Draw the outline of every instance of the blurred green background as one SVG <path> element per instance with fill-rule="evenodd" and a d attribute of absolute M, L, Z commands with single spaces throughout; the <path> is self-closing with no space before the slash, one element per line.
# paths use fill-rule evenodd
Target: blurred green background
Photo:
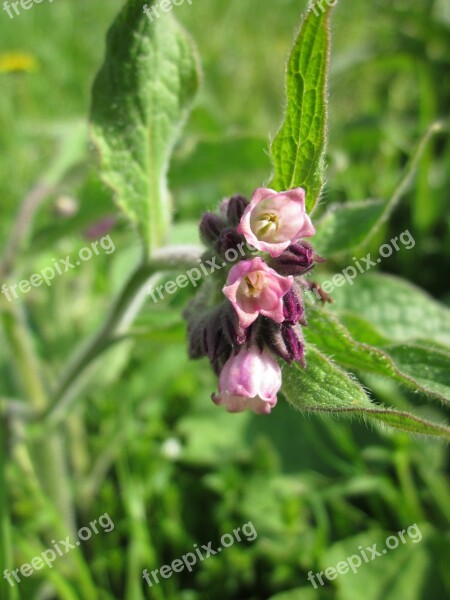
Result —
<path fill-rule="evenodd" d="M 154 307 L 148 301 L 128 340 L 110 350 L 67 413 L 64 424 L 64 452 L 70 487 L 64 490 L 67 513 L 59 527 L 64 540 L 73 514 L 79 528 L 107 511 L 115 524 L 114 532 L 98 534 L 67 558 L 25 580 L 13 590 L 11 598 L 155 599 L 168 600 L 239 599 L 318 600 L 443 599 L 450 596 L 449 547 L 450 495 L 447 448 L 442 444 L 347 421 L 295 414 L 282 399 L 270 418 L 227 414 L 213 406 L 209 398 L 217 383 L 206 361 L 188 362 L 181 310 L 193 292 L 188 288 Z M 94 154 L 80 146 L 90 105 L 90 86 L 103 58 L 106 30 L 123 3 L 119 0 L 47 0 L 11 20 L 3 10 L 0 15 L 0 237 L 5 246 L 23 197 L 40 181 L 52 187 L 38 211 L 10 281 L 17 281 L 86 245 L 85 228 L 116 212 L 110 194 L 98 181 Z M 331 203 L 390 197 L 418 140 L 434 120 L 447 117 L 450 103 L 450 5 L 447 0 L 354 0 L 340 3 L 333 17 L 333 46 L 329 92 L 328 182 L 319 211 Z M 306 3 L 298 0 L 194 0 L 173 10 L 197 42 L 205 78 L 197 104 L 176 150 L 169 178 L 176 214 L 171 241 L 196 243 L 198 217 L 225 196 L 238 192 L 249 194 L 269 178 L 268 142 L 274 136 L 282 116 L 285 60 Z M 50 383 L 60 372 L 74 346 L 94 330 L 140 255 L 136 234 L 118 217 L 111 234 L 117 250 L 109 256 L 103 254 L 54 282 L 23 297 L 25 313 Z M 429 144 L 412 189 L 362 256 L 409 228 L 417 245 L 383 261 L 382 269 L 408 278 L 449 305 L 450 238 L 449 234 L 450 138 L 440 135 Z M 51 545 L 48 532 L 59 519 L 46 496 L 39 493 L 22 441 L 21 425 L 14 422 L 8 426 L 6 483 L 12 531 L 13 565 L 18 567 Z M 251 520 L 258 533 L 256 541 L 237 543 L 193 570 L 176 574 L 150 590 L 142 581 L 142 568 L 155 569 L 190 551 L 194 543 L 219 542 L 220 536 Z M 307 581 L 307 571 L 318 572 L 416 522 L 421 527 L 422 542 L 406 544 L 360 569 L 315 589 Z M 406 400 L 417 404 L 418 398 L 385 381 L 367 377 L 364 381 L 377 397 L 401 408 Z M 8 350 L 3 342 L 0 349 L 1 397 L 21 397 L 21 380 L 8 365 Z M 65 197 L 75 200 L 76 214 L 65 216 L 61 206 Z M 329 263 L 320 269 L 336 272 L 348 264 L 344 256 L 342 263 Z M 428 414 L 442 419 L 440 408 L 429 408 Z"/>

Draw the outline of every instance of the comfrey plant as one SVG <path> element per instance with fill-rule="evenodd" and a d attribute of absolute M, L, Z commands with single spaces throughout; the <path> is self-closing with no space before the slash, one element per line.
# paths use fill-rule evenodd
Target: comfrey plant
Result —
<path fill-rule="evenodd" d="M 143 243 L 143 260 L 127 284 L 92 347 L 85 350 L 73 365 L 83 367 L 132 321 L 140 305 L 135 298 L 150 277 L 162 271 L 191 269 L 203 260 L 221 267 L 204 280 L 185 310 L 188 325 L 189 351 L 191 358 L 207 357 L 218 377 L 218 388 L 211 398 L 233 413 L 249 408 L 256 413 L 271 413 L 280 391 L 297 410 L 354 415 L 413 432 L 448 437 L 450 431 L 445 425 L 425 421 L 415 415 L 373 403 L 363 377 L 368 373 L 386 377 L 428 397 L 446 402 L 450 391 L 442 364 L 449 364 L 446 347 L 450 345 L 448 311 L 411 285 L 377 273 L 363 274 L 355 256 L 348 277 L 333 275 L 333 303 L 328 303 L 326 281 L 321 289 L 322 266 L 311 281 L 310 270 L 325 257 L 328 265 L 343 256 L 353 256 L 378 232 L 406 191 L 429 138 L 443 129 L 439 123 L 430 127 L 391 199 L 346 203 L 337 207 L 318 206 L 324 182 L 327 129 L 327 84 L 330 42 L 331 3 L 316 10 L 311 2 L 298 32 L 287 63 L 285 116 L 270 148 L 273 171 L 267 182 L 248 182 L 248 189 L 256 189 L 248 200 L 240 194 L 222 202 L 217 211 L 204 214 L 200 224 L 201 237 L 207 248 L 168 246 L 172 216 L 172 198 L 168 190 L 167 173 L 174 144 L 193 104 L 200 79 L 198 62 L 192 42 L 169 13 L 152 22 L 143 17 L 141 0 L 129 0 L 109 31 L 105 61 L 93 88 L 92 136 L 101 158 L 103 179 L 115 192 L 116 201 L 129 221 L 135 225 Z M 70 371 L 55 406 L 68 406 L 65 397 L 80 374 Z M 305 299 L 312 294 L 321 301 L 312 303 Z M 364 264 L 379 264 L 368 255 Z M 240 258 L 228 262 L 230 251 Z M 220 199 L 210 198 L 211 206 Z"/>
<path fill-rule="evenodd" d="M 302 288 L 309 286 L 303 276 L 313 268 L 315 262 L 321 262 L 310 244 L 302 239 L 314 235 L 315 230 L 305 209 L 305 191 L 301 188 L 279 193 L 271 189 L 257 188 L 250 201 L 241 196 L 234 196 L 220 205 L 219 213 L 205 213 L 200 224 L 201 237 L 209 249 L 205 257 L 209 254 L 225 258 L 230 250 L 247 249 L 239 263 L 233 265 L 221 280 L 217 278 L 199 292 L 186 311 L 189 333 L 191 358 L 208 357 L 219 378 L 219 393 L 212 396 L 214 403 L 226 406 L 230 412 L 240 412 L 248 408 L 259 414 L 269 414 L 277 401 L 277 394 L 282 384 L 281 369 L 274 357 L 279 357 L 289 364 L 296 362 L 305 367 L 304 340 L 301 327 L 306 324 Z"/>
<path fill-rule="evenodd" d="M 450 397 L 449 367 L 450 329 L 449 310 L 409 283 L 374 271 L 380 261 L 359 253 L 382 227 L 408 188 L 428 139 L 444 129 L 439 123 L 429 127 L 391 199 L 344 203 L 338 207 L 318 206 L 324 181 L 326 147 L 327 87 L 331 5 L 306 12 L 287 63 L 285 116 L 270 146 L 272 174 L 267 181 L 248 181 L 247 190 L 256 189 L 248 199 L 238 194 L 222 202 L 216 212 L 199 213 L 202 245 L 178 246 L 171 244 L 173 206 L 179 200 L 169 192 L 167 173 L 175 144 L 192 107 L 201 80 L 198 60 L 192 41 L 169 12 L 152 21 L 144 15 L 141 0 L 128 0 L 108 32 L 105 59 L 92 88 L 91 137 L 100 158 L 100 177 L 114 193 L 115 202 L 141 242 L 142 253 L 97 332 L 67 357 L 66 366 L 46 381 L 51 368 L 35 350 L 46 347 L 45 339 L 37 343 L 25 320 L 28 297 L 10 303 L 0 294 L 0 309 L 18 383 L 0 403 L 7 418 L 29 424 L 21 434 L 35 459 L 37 476 L 60 513 L 69 516 L 75 511 L 64 491 L 71 487 L 61 471 L 65 453 L 61 425 L 73 402 L 81 397 L 93 369 L 111 348 L 133 337 L 132 325 L 147 298 L 145 290 L 165 273 L 177 271 L 186 289 L 188 278 L 181 274 L 205 259 L 220 266 L 196 291 L 185 289 L 189 352 L 192 359 L 207 357 L 219 379 L 217 389 L 205 389 L 205 407 L 211 393 L 214 402 L 232 412 L 271 413 L 281 395 L 298 411 L 354 416 L 414 433 L 450 438 L 450 428 L 443 424 Z M 367 374 L 382 377 L 439 403 L 434 421 L 425 420 L 411 412 L 381 405 L 372 399 Z M 14 281 L 17 254 L 23 233 L 20 227 L 14 230 L 0 270 L 7 280 Z M 417 250 L 409 230 L 383 244 L 391 253 L 408 233 L 408 247 Z M 79 131 L 70 142 L 75 164 L 82 152 Z M 322 272 L 343 259 L 352 265 L 336 273 Z M 335 289 L 332 304 L 328 298 L 330 278 Z M 25 203 L 22 217 L 27 220 L 30 207 Z M 24 395 L 30 403 L 10 401 Z M 65 152 L 59 168 L 68 166 Z M 163 302 L 171 303 L 171 290 Z M 147 310 L 158 310 L 154 301 Z M 220 200 L 211 197 L 209 207 Z M 310 271 L 326 257 L 326 263 Z M 114 256 L 122 253 L 118 243 Z M 374 268 L 369 274 L 363 264 Z"/>
<path fill-rule="evenodd" d="M 210 399 L 228 411 L 267 414 L 271 424 L 282 411 L 272 411 L 281 397 L 301 413 L 325 413 L 355 417 L 408 432 L 450 439 L 450 428 L 445 424 L 450 398 L 450 311 L 413 285 L 377 271 L 381 260 L 402 248 L 417 252 L 413 231 L 404 231 L 380 245 L 378 258 L 370 253 L 383 236 L 384 226 L 412 182 L 419 161 L 431 137 L 443 131 L 443 123 L 432 124 L 420 142 L 390 199 L 346 202 L 334 207 L 320 200 L 324 183 L 327 134 L 327 84 L 330 49 L 330 18 L 336 2 L 311 1 L 298 31 L 286 67 L 286 97 L 283 121 L 268 149 L 272 166 L 266 180 L 242 181 L 242 188 L 229 190 L 216 212 L 198 213 L 202 245 L 174 245 L 174 215 L 179 196 L 169 191 L 170 162 L 183 125 L 187 120 L 201 81 L 199 62 L 192 40 L 159 0 L 143 0 L 123 0 L 123 7 L 108 32 L 105 58 L 93 85 L 89 132 L 99 158 L 99 175 L 111 191 L 122 219 L 127 221 L 127 243 L 139 242 L 140 254 L 97 331 L 68 356 L 63 356 L 70 343 L 64 326 L 60 343 L 55 339 L 59 330 L 49 326 L 56 302 L 48 303 L 42 324 L 32 298 L 44 291 L 38 275 L 24 281 L 18 254 L 29 244 L 22 265 L 39 249 L 31 246 L 31 218 L 41 201 L 59 186 L 65 175 L 75 172 L 86 152 L 85 131 L 77 125 L 65 136 L 65 146 L 45 176 L 25 199 L 0 265 L 3 283 L 11 283 L 24 293 L 10 302 L 0 293 L 0 310 L 8 355 L 2 358 L 5 390 L 0 396 L 0 415 L 7 443 L 0 443 L 0 514 L 7 514 L 4 452 L 17 458 L 17 468 L 25 473 L 38 506 L 44 508 L 44 495 L 50 500 L 54 537 L 73 532 L 76 507 L 70 492 L 76 487 L 95 493 L 98 465 L 111 464 L 109 442 L 83 485 L 73 486 L 65 467 L 70 463 L 87 473 L 89 451 L 75 462 L 83 435 L 76 422 L 69 435 L 64 422 L 74 402 L 98 397 L 84 392 L 96 369 L 121 343 L 142 344 L 144 340 L 132 326 L 148 297 L 146 290 L 175 271 L 183 291 L 175 302 L 172 295 L 177 287 L 172 280 L 161 300 L 178 319 L 183 310 L 187 321 L 189 352 L 193 360 L 207 356 L 219 382 L 204 387 L 204 406 L 210 408 Z M 402 408 L 384 406 L 368 387 L 383 378 L 415 395 L 392 395 Z M 73 549 L 73 571 L 83 598 L 98 597 L 90 582 L 80 549 Z M 198 272 L 201 260 L 220 266 L 197 287 L 191 286 L 183 272 Z M 145 501 L 119 459 L 118 471 L 132 500 Z M 139 429 L 125 427 L 125 439 L 115 425 L 103 429 L 114 447 Z M 0 556 L 11 556 L 6 517 L 0 519 Z M 432 410 L 424 407 L 433 420 L 426 420 L 408 408 L 411 397 L 416 411 L 419 399 L 437 401 Z M 120 240 L 114 237 L 114 252 L 107 260 L 126 262 Z M 95 180 L 94 203 L 90 192 L 85 196 L 98 212 L 101 193 Z M 145 307 L 159 320 L 158 306 L 154 300 Z M 70 321 L 70 301 L 59 312 Z M 221 200 L 212 196 L 205 201 L 205 210 Z M 66 582 L 53 578 L 67 598 Z M 135 585 L 129 577 L 129 597 L 135 597 Z M 155 342 L 154 329 L 148 327 L 144 334 Z M 27 541 L 19 540 L 20 553 L 28 551 Z M 146 386 L 133 385 L 133 398 Z M 124 376 L 119 387 L 127 390 L 129 383 Z M 182 149 L 187 156 L 197 140 Z M 80 315 L 72 334 L 77 336 Z M 79 505 L 86 506 L 83 490 Z M 176 361 L 168 367 L 180 371 Z M 33 544 L 38 543 L 33 524 Z M 120 402 L 126 412 L 130 404 Z"/>

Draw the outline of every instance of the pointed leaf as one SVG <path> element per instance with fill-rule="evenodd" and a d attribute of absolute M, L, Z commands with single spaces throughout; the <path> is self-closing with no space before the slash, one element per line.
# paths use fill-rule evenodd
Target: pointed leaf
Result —
<path fill-rule="evenodd" d="M 354 340 L 350 333 L 334 316 L 324 309 L 316 308 L 311 308 L 308 312 L 309 327 L 305 329 L 305 336 L 308 341 L 315 344 L 318 348 L 330 356 L 341 365 L 349 369 L 381 375 L 390 378 L 414 391 L 419 391 L 425 394 L 445 403 L 450 403 L 450 354 L 440 349 L 413 343 L 395 345 L 379 348 Z"/>
<path fill-rule="evenodd" d="M 325 257 L 355 248 L 364 242 L 372 230 L 378 223 L 385 210 L 385 203 L 378 200 L 370 200 L 363 202 L 351 202 L 341 206 L 330 207 L 316 227 L 316 234 L 314 238 L 314 247 L 317 252 Z"/>
<path fill-rule="evenodd" d="M 363 202 L 350 202 L 340 206 L 330 207 L 318 224 L 314 244 L 317 251 L 325 256 L 351 250 L 369 240 L 379 229 L 388 218 L 410 187 L 429 142 L 437 134 L 446 130 L 445 123 L 437 122 L 431 125 L 420 141 L 406 168 L 398 185 L 389 201 L 371 200 Z"/>
<path fill-rule="evenodd" d="M 372 403 L 361 385 L 310 344 L 307 350 L 307 368 L 305 369 L 296 364 L 290 367 L 283 367 L 283 391 L 288 401 L 295 407 L 302 411 L 311 412 L 325 412 L 359 417 L 383 423 L 395 428 L 414 433 L 437 436 L 450 439 L 450 428 L 421 419 L 408 413 L 390 409 Z"/>
<path fill-rule="evenodd" d="M 116 201 L 129 219 L 137 225 L 146 248 L 159 246 L 164 239 L 170 219 L 170 208 L 166 180 L 170 156 L 181 127 L 187 116 L 198 88 L 199 70 L 191 40 L 167 12 L 151 22 L 144 13 L 142 0 L 128 0 L 108 33 L 105 61 L 94 83 L 92 107 L 92 136 L 101 156 L 104 181 L 116 192 Z M 147 2 L 150 9 L 153 2 Z"/>
<path fill-rule="evenodd" d="M 312 8 L 304 19 L 296 39 L 287 64 L 286 84 L 286 100 L 285 119 L 272 144 L 271 153 L 275 174 L 269 186 L 279 191 L 301 186 L 306 190 L 306 207 L 308 212 L 312 211 L 318 200 L 324 182 L 324 160 L 326 145 L 326 91 L 329 57 L 330 34 L 329 21 L 331 7 L 323 3 Z"/>
<path fill-rule="evenodd" d="M 335 288 L 332 294 L 334 302 L 329 309 L 338 314 L 342 311 L 351 312 L 366 320 L 378 330 L 380 334 L 393 342 L 404 342 L 410 340 L 428 340 L 450 347 L 450 310 L 435 300 L 421 289 L 397 277 L 390 275 L 370 273 L 360 274 L 351 284 Z"/>

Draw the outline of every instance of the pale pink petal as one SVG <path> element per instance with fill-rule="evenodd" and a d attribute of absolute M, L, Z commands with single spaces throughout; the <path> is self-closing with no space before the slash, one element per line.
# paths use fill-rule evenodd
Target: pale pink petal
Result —
<path fill-rule="evenodd" d="M 238 233 L 244 235 L 248 243 L 258 250 L 267 252 L 274 257 L 278 257 L 291 244 L 303 237 L 309 237 L 315 234 L 315 230 L 310 219 L 305 210 L 305 193 L 302 187 L 278 193 L 267 188 L 258 188 L 254 193 L 251 200 L 244 213 L 237 229 Z M 258 232 L 257 225 L 262 219 L 265 224 L 263 234 Z M 266 214 L 273 215 L 268 222 L 264 220 Z"/>
<path fill-rule="evenodd" d="M 219 394 L 213 394 L 212 398 L 215 404 L 225 406 L 229 412 L 239 412 L 249 409 L 258 414 L 269 414 L 277 402 L 277 394 L 281 386 L 281 369 L 271 354 L 266 351 L 261 351 L 256 346 L 241 350 L 239 354 L 231 356 L 222 369 L 219 379 Z"/>
<path fill-rule="evenodd" d="M 251 260 L 242 261 L 231 268 L 226 284 L 223 289 L 224 294 L 232 304 L 238 316 L 240 325 L 244 329 L 250 326 L 257 318 L 260 313 L 278 322 L 284 321 L 283 308 L 283 297 L 291 288 L 293 284 L 293 276 L 284 277 L 280 275 L 266 264 L 259 256 Z M 256 286 L 252 290 L 250 286 Z"/>

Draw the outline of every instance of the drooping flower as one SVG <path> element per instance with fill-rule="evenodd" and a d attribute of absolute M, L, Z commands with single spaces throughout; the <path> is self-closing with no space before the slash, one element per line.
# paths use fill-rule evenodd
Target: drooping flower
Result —
<path fill-rule="evenodd" d="M 223 289 L 223 293 L 231 302 L 238 315 L 241 327 L 245 329 L 251 325 L 260 314 L 280 323 L 284 321 L 283 297 L 291 289 L 293 282 L 293 276 L 283 277 L 272 269 L 258 256 L 250 260 L 244 260 L 233 266 L 230 270 L 226 284 Z"/>
<path fill-rule="evenodd" d="M 237 229 L 238 233 L 244 235 L 248 243 L 258 250 L 267 252 L 273 257 L 280 256 L 286 248 L 303 237 L 309 237 L 315 234 L 315 229 L 305 209 L 305 191 L 300 187 L 279 193 L 269 188 L 257 188 L 254 193 L 249 204 L 245 210 Z"/>
<path fill-rule="evenodd" d="M 240 412 L 249 409 L 258 414 L 269 414 L 277 402 L 277 394 L 281 386 L 281 368 L 267 350 L 261 350 L 257 347 L 253 346 L 247 349 L 243 349 L 236 355 L 232 355 L 222 368 L 219 379 L 219 394 L 213 394 L 212 398 L 215 404 L 224 405 L 229 412 Z"/>

